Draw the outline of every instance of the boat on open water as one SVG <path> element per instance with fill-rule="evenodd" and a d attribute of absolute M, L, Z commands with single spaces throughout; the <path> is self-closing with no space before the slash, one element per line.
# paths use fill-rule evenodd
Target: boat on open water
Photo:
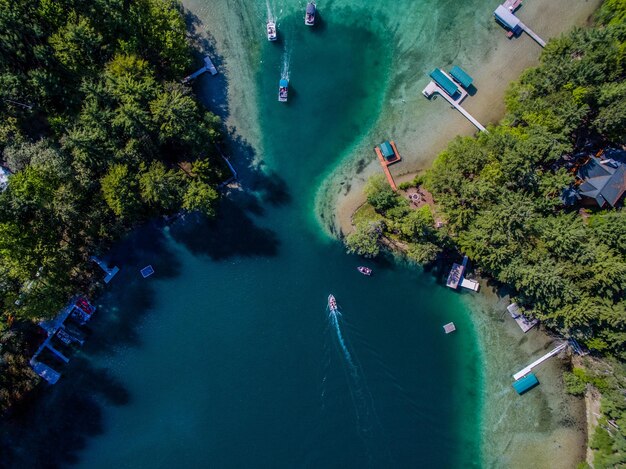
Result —
<path fill-rule="evenodd" d="M 357 270 L 364 275 L 369 276 L 372 274 L 372 269 L 364 266 L 361 266 L 357 267 Z"/>
<path fill-rule="evenodd" d="M 305 14 L 305 25 L 309 26 L 313 26 L 315 24 L 316 12 L 316 5 L 314 1 L 311 1 L 307 3 Z"/>
<path fill-rule="evenodd" d="M 267 24 L 267 37 L 269 41 L 276 41 L 277 39 L 277 34 L 276 23 L 273 21 L 268 21 Z"/>
<path fill-rule="evenodd" d="M 289 83 L 287 79 L 283 78 L 282 78 L 279 83 L 279 87 L 278 100 L 280 102 L 287 102 L 288 98 L 288 89 Z"/>
<path fill-rule="evenodd" d="M 335 297 L 331 294 L 329 294 L 328 299 L 328 308 L 331 313 L 334 313 L 338 312 L 338 308 L 337 303 Z"/>

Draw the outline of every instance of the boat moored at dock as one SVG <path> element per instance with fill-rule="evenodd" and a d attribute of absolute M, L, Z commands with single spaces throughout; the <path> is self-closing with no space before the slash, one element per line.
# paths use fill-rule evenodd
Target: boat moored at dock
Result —
<path fill-rule="evenodd" d="M 280 102 L 287 102 L 288 98 L 288 89 L 289 83 L 287 79 L 283 78 L 282 78 L 279 83 L 279 87 L 278 100 Z"/>
<path fill-rule="evenodd" d="M 277 39 L 277 34 L 276 23 L 273 21 L 268 21 L 267 24 L 267 37 L 269 41 L 276 41 Z"/>
<path fill-rule="evenodd" d="M 315 24 L 316 12 L 316 6 L 315 2 L 312 1 L 307 3 L 305 15 L 305 25 L 309 26 L 313 26 Z"/>

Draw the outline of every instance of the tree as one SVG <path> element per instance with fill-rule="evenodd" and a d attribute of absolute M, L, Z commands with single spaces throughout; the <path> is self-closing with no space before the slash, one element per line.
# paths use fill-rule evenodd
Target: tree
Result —
<path fill-rule="evenodd" d="M 216 190 L 206 183 L 194 178 L 188 186 L 184 194 L 182 206 L 185 210 L 194 211 L 198 211 L 208 217 L 211 218 L 215 216 L 215 207 L 219 196 Z"/>
<path fill-rule="evenodd" d="M 78 17 L 72 12 L 69 16 L 67 23 L 60 28 L 57 32 L 50 37 L 49 42 L 52 47 L 54 55 L 59 62 L 74 75 L 78 77 L 93 70 L 98 61 L 101 50 L 102 36 L 93 28 L 89 19 L 83 16 Z"/>
<path fill-rule="evenodd" d="M 150 205 L 158 207 L 166 211 L 172 211 L 178 208 L 181 202 L 182 182 L 182 176 L 178 173 L 172 170 L 168 170 L 162 162 L 154 162 L 146 169 L 142 167 L 142 172 L 139 177 L 139 183 L 142 199 Z"/>
<path fill-rule="evenodd" d="M 392 208 L 398 204 L 398 196 L 391 188 L 383 176 L 377 175 L 369 179 L 365 187 L 365 193 L 367 197 L 367 201 L 378 211 L 383 212 Z"/>
<path fill-rule="evenodd" d="M 422 243 L 415 243 L 411 244 L 407 252 L 407 257 L 415 262 L 419 264 L 426 265 L 434 262 L 437 258 L 442 249 L 433 243 L 429 242 L 424 242 Z"/>
<path fill-rule="evenodd" d="M 346 241 L 346 245 L 348 253 L 360 255 L 369 258 L 376 257 L 380 251 L 380 246 L 379 244 L 383 234 L 384 224 L 380 221 L 378 222 L 365 222 L 358 224 L 355 231 L 347 236 Z"/>
<path fill-rule="evenodd" d="M 137 191 L 137 183 L 135 178 L 130 172 L 127 166 L 123 164 L 118 164 L 110 167 L 106 174 L 101 181 L 101 187 L 104 199 L 109 207 L 117 217 L 127 218 L 137 213 L 141 206 Z"/>

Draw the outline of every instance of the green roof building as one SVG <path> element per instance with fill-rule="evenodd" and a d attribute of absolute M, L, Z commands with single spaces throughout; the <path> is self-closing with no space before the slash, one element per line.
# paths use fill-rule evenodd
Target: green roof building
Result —
<path fill-rule="evenodd" d="M 457 66 L 454 66 L 450 71 L 450 75 L 459 83 L 464 87 L 462 88 L 468 89 L 472 84 L 473 78 L 467 74 L 464 70 Z"/>
<path fill-rule="evenodd" d="M 454 98 L 459 92 L 457 85 L 440 69 L 435 69 L 429 74 L 430 78 L 434 80 L 438 86 L 444 90 L 447 94 Z"/>
<path fill-rule="evenodd" d="M 383 156 L 386 160 L 389 160 L 394 158 L 395 154 L 391 145 L 388 141 L 386 141 L 380 145 L 381 152 Z"/>
<path fill-rule="evenodd" d="M 533 373 L 529 373 L 529 374 L 518 380 L 513 383 L 513 386 L 517 393 L 521 395 L 539 384 L 539 381 Z"/>

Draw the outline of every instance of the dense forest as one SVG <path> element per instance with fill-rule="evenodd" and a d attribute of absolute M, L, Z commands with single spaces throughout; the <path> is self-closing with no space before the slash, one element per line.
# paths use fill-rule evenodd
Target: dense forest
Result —
<path fill-rule="evenodd" d="M 182 6 L 175 0 L 0 0 L 0 149 L 2 165 L 11 171 L 0 200 L 0 413 L 35 384 L 37 379 L 26 365 L 24 328 L 34 320 L 53 316 L 74 292 L 86 290 L 91 283 L 89 258 L 134 225 L 151 216 L 195 209 L 209 216 L 214 215 L 218 183 L 225 179 L 224 167 L 211 149 L 219 136 L 220 119 L 199 106 L 191 90 L 179 83 L 194 62 Z"/>
<path fill-rule="evenodd" d="M 575 183 L 576 170 L 595 153 L 607 148 L 622 149 L 626 141 L 626 1 L 608 0 L 599 11 L 595 27 L 573 29 L 569 34 L 550 41 L 543 52 L 539 67 L 528 69 L 506 94 L 507 113 L 500 124 L 475 137 L 457 138 L 438 156 L 431 170 L 406 186 L 426 187 L 436 203 L 413 210 L 405 196 L 394 193 L 381 177 L 372 179 L 366 187 L 367 204 L 355 214 L 356 231 L 345 238 L 349 252 L 376 256 L 382 241 L 400 246 L 411 259 L 423 264 L 434 261 L 442 248 L 452 248 L 467 255 L 484 274 L 509 288 L 527 313 L 567 337 L 575 337 L 596 355 L 605 357 L 604 365 L 587 370 L 580 368 L 565 376 L 569 391 L 579 393 L 589 384 L 601 388 L 603 419 L 590 443 L 596 450 L 596 467 L 612 467 L 626 463 L 626 407 L 623 363 L 626 359 L 626 211 L 622 208 L 597 208 L 566 207 L 562 199 L 563 191 Z M 442 218 L 443 226 L 436 230 L 433 218 Z"/>

